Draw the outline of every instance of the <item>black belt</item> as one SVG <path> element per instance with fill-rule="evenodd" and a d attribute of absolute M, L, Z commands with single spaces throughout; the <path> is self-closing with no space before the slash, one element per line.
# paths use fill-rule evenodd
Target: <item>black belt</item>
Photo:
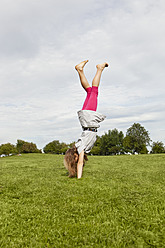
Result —
<path fill-rule="evenodd" d="M 90 131 L 97 132 L 97 128 L 93 128 L 87 127 L 88 128 L 83 127 L 83 131 Z"/>

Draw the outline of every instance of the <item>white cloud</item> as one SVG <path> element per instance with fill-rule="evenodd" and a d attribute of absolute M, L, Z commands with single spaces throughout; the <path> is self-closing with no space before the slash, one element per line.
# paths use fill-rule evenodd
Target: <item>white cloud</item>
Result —
<path fill-rule="evenodd" d="M 75 112 L 80 109 L 85 95 L 81 88 L 78 77 L 74 68 L 75 64 L 86 58 L 91 60 L 84 69 L 90 83 L 95 73 L 95 64 L 105 61 L 110 62 L 110 67 L 103 73 L 100 89 L 98 111 L 106 114 L 107 118 L 100 127 L 100 135 L 111 128 L 117 128 L 125 132 L 135 122 L 139 122 L 150 131 L 152 140 L 162 140 L 165 144 L 165 134 L 163 130 L 165 125 L 164 102 L 165 88 L 164 84 L 165 74 L 164 68 L 165 60 L 165 49 L 164 16 L 165 4 L 164 0 L 152 1 L 154 0 L 136 1 L 127 0 L 123 1 L 109 1 L 85 0 L 82 5 L 76 0 L 58 2 L 51 0 L 45 1 L 7 0 L 1 2 L 0 17 L 0 115 L 0 143 L 10 142 L 15 143 L 19 137 L 36 143 L 41 148 L 50 141 L 58 139 L 67 143 L 77 139 L 81 130 Z"/>

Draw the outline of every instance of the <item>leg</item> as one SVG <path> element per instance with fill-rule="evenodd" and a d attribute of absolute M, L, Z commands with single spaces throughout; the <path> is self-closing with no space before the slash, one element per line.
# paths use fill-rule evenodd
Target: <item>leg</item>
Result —
<path fill-rule="evenodd" d="M 91 93 L 92 88 L 90 87 L 89 87 L 85 89 L 87 93 L 87 95 L 83 105 L 82 110 L 85 110 L 89 100 Z"/>
<path fill-rule="evenodd" d="M 79 75 L 80 81 L 82 86 L 85 90 L 90 87 L 90 86 L 85 76 L 83 69 L 85 65 L 88 61 L 87 59 L 86 61 L 84 61 L 79 64 L 75 66 L 75 68 L 77 71 Z"/>
<path fill-rule="evenodd" d="M 102 63 L 104 64 L 99 64 L 95 67 L 97 67 L 97 71 L 95 76 L 92 82 L 92 86 L 98 87 L 100 83 L 101 75 L 105 67 L 108 67 L 108 64 L 106 63 Z"/>
<path fill-rule="evenodd" d="M 87 93 L 87 97 L 84 103 L 82 110 L 89 110 L 96 111 L 97 109 L 97 101 L 98 91 L 98 87 L 92 86 L 93 87 L 88 89 L 90 89 L 90 95 L 88 94 Z"/>
<path fill-rule="evenodd" d="M 83 109 L 82 107 L 83 110 L 86 106 L 88 102 L 90 96 L 91 90 L 91 88 L 85 76 L 83 69 L 85 65 L 88 61 L 89 60 L 86 60 L 75 66 L 75 68 L 77 71 L 79 75 L 80 81 L 82 86 L 85 90 L 87 93 L 87 95 L 83 105 Z"/>
<path fill-rule="evenodd" d="M 99 87 L 102 72 L 106 66 L 107 68 L 108 66 L 108 64 L 106 63 L 102 63 L 104 64 L 100 64 L 95 67 L 97 67 L 97 71 L 95 76 L 92 82 L 92 87 L 90 95 L 88 99 L 88 101 L 86 105 L 84 103 L 83 110 L 89 110 L 96 111 L 97 109 L 97 103 L 98 89 L 98 85 Z"/>

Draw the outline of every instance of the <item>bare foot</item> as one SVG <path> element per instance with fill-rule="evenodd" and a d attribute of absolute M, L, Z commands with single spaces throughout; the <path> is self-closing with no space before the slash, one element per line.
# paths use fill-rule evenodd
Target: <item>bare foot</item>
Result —
<path fill-rule="evenodd" d="M 100 64 L 99 63 L 96 67 L 98 68 L 96 69 L 100 69 L 103 70 L 104 68 L 109 66 L 108 63 L 104 62 L 106 63 Z"/>
<path fill-rule="evenodd" d="M 78 70 L 83 70 L 83 68 L 85 65 L 89 60 L 86 60 L 82 62 L 75 66 L 75 69 Z"/>

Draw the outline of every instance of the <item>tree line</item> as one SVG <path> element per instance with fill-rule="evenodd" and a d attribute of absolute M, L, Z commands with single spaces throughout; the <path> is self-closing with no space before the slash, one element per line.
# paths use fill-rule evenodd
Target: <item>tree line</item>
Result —
<path fill-rule="evenodd" d="M 25 153 L 42 153 L 42 151 L 37 148 L 37 145 L 31 142 L 27 142 L 22 140 L 17 140 L 17 141 L 16 145 L 14 145 L 10 143 L 0 145 L 0 155 L 9 155 Z"/>
<path fill-rule="evenodd" d="M 149 132 L 142 126 L 138 123 L 134 123 L 131 127 L 127 129 L 126 135 L 124 136 L 123 132 L 116 129 L 110 130 L 101 136 L 97 136 L 97 140 L 95 144 L 90 153 L 90 154 L 95 155 L 104 155 L 139 154 L 148 154 L 148 149 L 146 148 L 150 145 L 151 149 L 150 153 L 156 154 L 157 153 L 165 153 L 165 148 L 163 142 L 160 141 L 154 142 L 150 139 Z M 27 142 L 22 140 L 17 140 L 17 144 L 13 145 L 9 143 L 0 145 L 0 155 L 3 154 L 7 155 L 11 154 L 22 153 L 41 153 L 42 151 L 37 148 L 36 144 Z M 58 140 L 54 140 L 46 145 L 43 149 L 43 152 L 49 154 L 65 154 L 68 148 L 72 147 L 76 143 L 74 142 L 67 144 Z"/>
<path fill-rule="evenodd" d="M 126 135 L 125 138 L 123 132 L 116 129 L 110 130 L 103 135 L 101 136 L 97 136 L 97 139 L 94 146 L 91 151 L 90 154 L 95 155 L 102 155 L 135 154 L 148 154 L 149 150 L 148 152 L 147 146 L 151 146 L 151 150 L 150 153 L 165 153 L 165 148 L 163 143 L 158 141 L 151 144 L 152 140 L 150 139 L 149 132 L 142 126 L 138 123 L 134 123 L 131 127 L 127 129 Z M 72 147 L 75 143 L 72 143 L 68 145 L 64 143 L 60 143 L 59 141 L 55 140 L 47 144 L 43 149 L 45 153 L 64 154 L 68 148 Z"/>

